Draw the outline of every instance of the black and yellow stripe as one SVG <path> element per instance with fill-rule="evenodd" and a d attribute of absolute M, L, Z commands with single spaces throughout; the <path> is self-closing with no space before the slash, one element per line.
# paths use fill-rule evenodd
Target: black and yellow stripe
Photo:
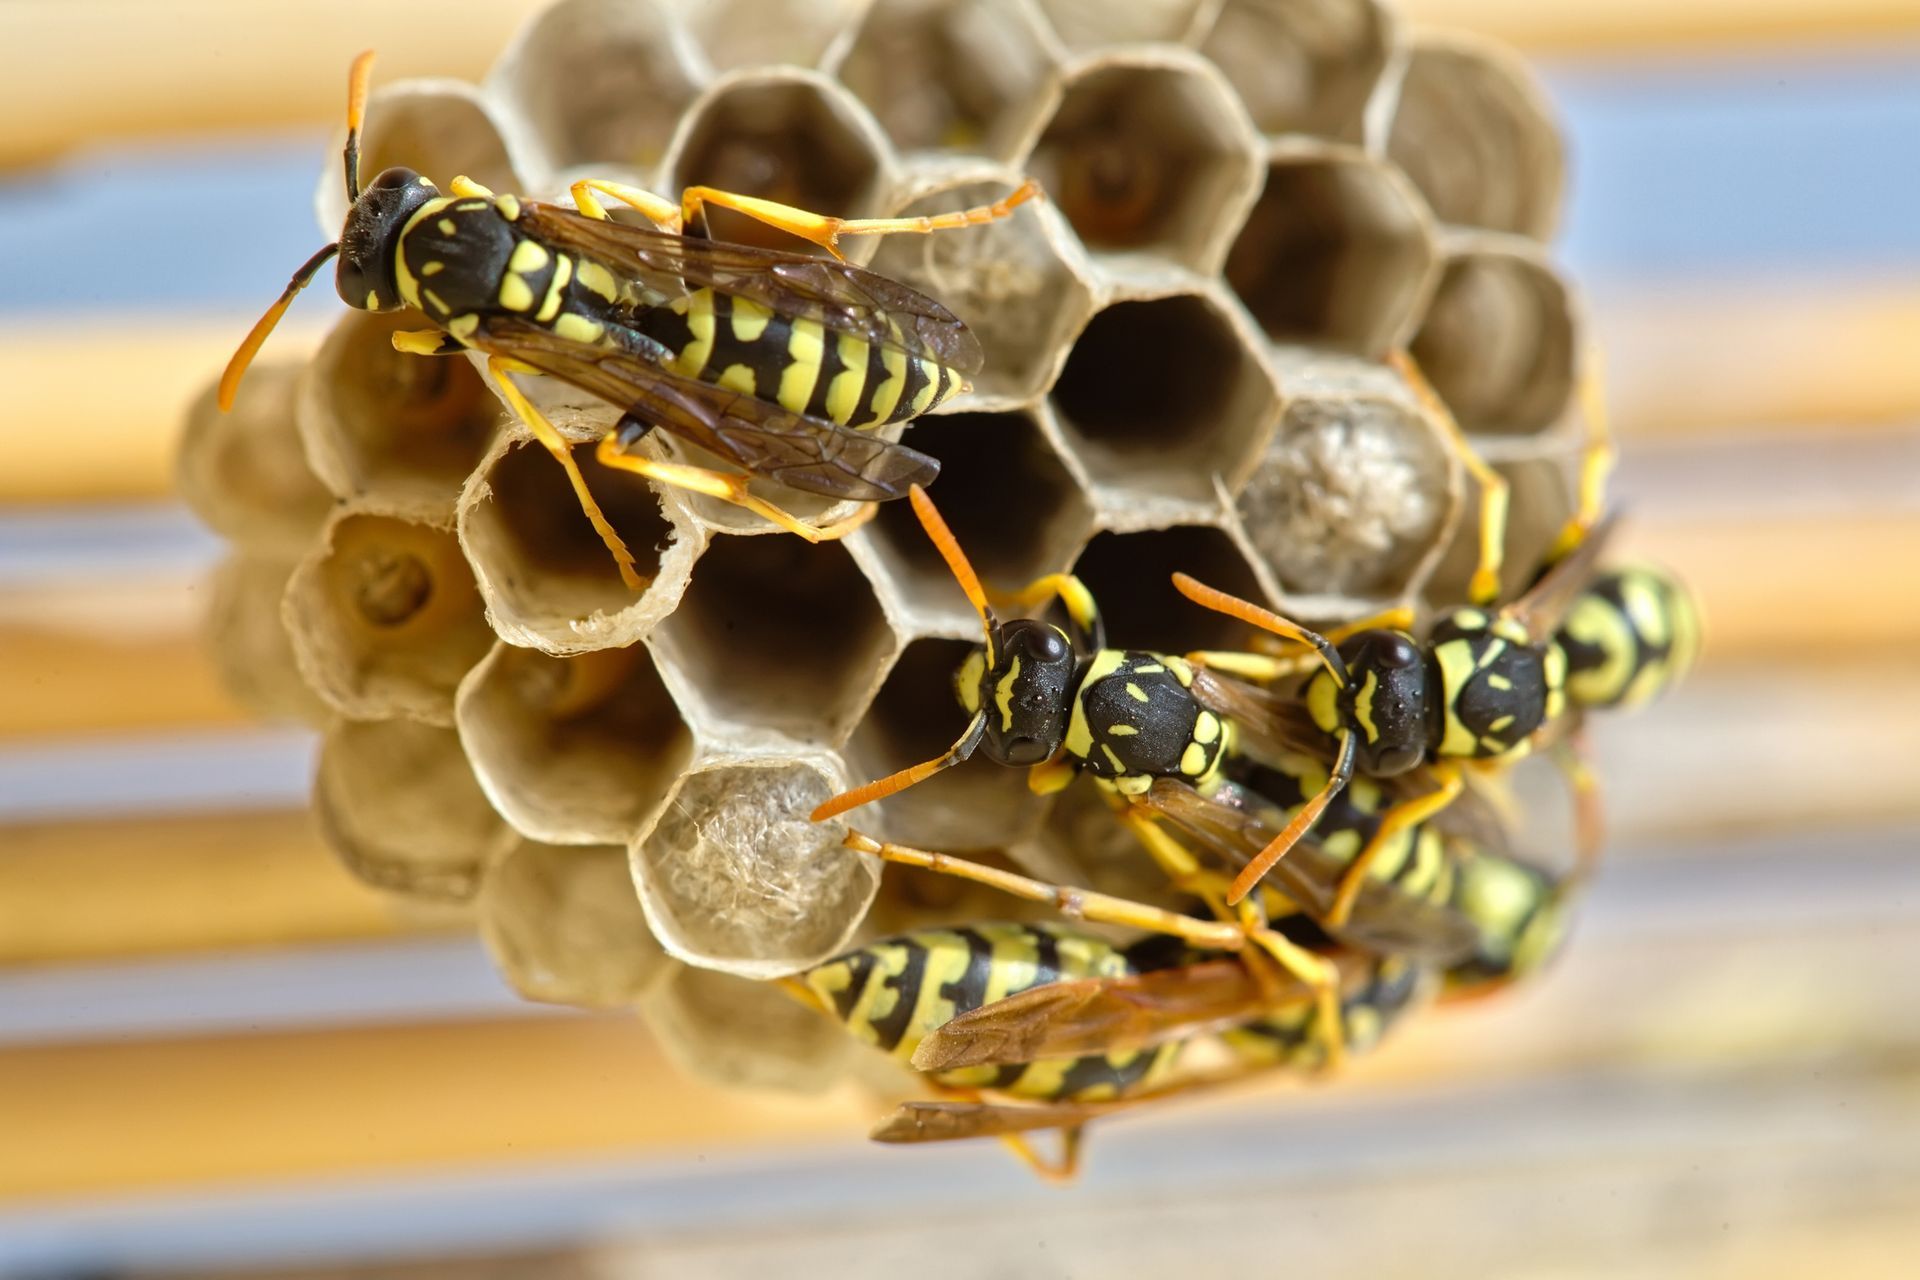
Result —
<path fill-rule="evenodd" d="M 1414 899 L 1436 904 L 1446 904 L 1455 889 L 1454 861 L 1447 854 L 1444 838 L 1423 823 L 1395 831 L 1369 862 L 1367 877 Z M 1311 836 L 1318 849 L 1341 866 L 1349 865 L 1376 835 L 1394 800 L 1378 781 L 1359 775 L 1328 802 Z M 1291 819 L 1328 783 L 1329 767 L 1324 761 L 1302 754 L 1287 754 L 1250 768 L 1244 782 Z"/>
<path fill-rule="evenodd" d="M 1401 958 L 1388 956 L 1374 960 L 1362 980 L 1342 993 L 1341 1014 L 1345 1047 L 1350 1052 L 1364 1052 L 1375 1046 L 1396 1022 L 1431 996 L 1437 987 L 1432 971 Z M 1320 1009 L 1315 1002 L 1306 1002 L 1222 1033 L 1221 1040 L 1243 1061 L 1262 1066 L 1282 1066 L 1313 1071 L 1324 1065 L 1326 1037 L 1319 1033 Z"/>
<path fill-rule="evenodd" d="M 927 1035 L 956 1016 L 1033 987 L 1079 978 L 1118 977 L 1139 970 L 1128 954 L 1094 935 L 1047 924 L 986 923 L 949 929 L 916 931 L 875 942 L 811 969 L 800 980 L 854 1035 L 905 1063 Z M 1012 1096 L 1050 1100 L 1115 1097 L 1158 1077 L 1178 1049 L 1170 1045 L 1149 1050 L 959 1070 L 941 1075 L 943 1084 L 991 1089 Z"/>
<path fill-rule="evenodd" d="M 1466 990 L 1523 979 L 1537 973 L 1551 960 L 1567 937 L 1571 925 L 1567 883 L 1524 862 L 1487 851 L 1463 849 L 1458 859 L 1456 887 L 1449 904 L 1473 922 L 1481 938 L 1473 954 L 1447 970 L 1446 983 L 1451 990 Z"/>
<path fill-rule="evenodd" d="M 1683 675 L 1697 656 L 1701 634 L 1700 611 L 1687 589 L 1662 571 L 1648 567 L 1630 567 L 1603 574 L 1574 602 L 1555 637 L 1567 663 L 1566 691 L 1574 705 L 1584 708 L 1634 708 L 1650 700 Z"/>

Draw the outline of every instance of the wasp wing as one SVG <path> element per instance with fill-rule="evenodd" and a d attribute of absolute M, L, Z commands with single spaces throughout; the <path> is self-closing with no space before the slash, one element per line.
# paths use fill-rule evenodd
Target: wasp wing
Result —
<path fill-rule="evenodd" d="M 1336 932 L 1340 940 L 1356 947 L 1439 965 L 1451 964 L 1471 953 L 1481 940 L 1473 922 L 1459 911 L 1402 892 L 1390 884 L 1370 879 L 1363 884 L 1348 923 Z M 1246 788 L 1227 783 L 1213 796 L 1204 796 L 1182 780 L 1161 777 L 1146 794 L 1145 801 L 1231 866 L 1244 866 L 1285 826 L 1285 814 Z M 1267 880 L 1309 916 L 1320 922 L 1330 911 L 1346 864 L 1325 852 L 1310 836 L 1297 844 L 1270 871 Z"/>
<path fill-rule="evenodd" d="M 942 304 L 897 281 L 838 260 L 687 236 L 621 222 L 590 218 L 574 210 L 543 202 L 522 205 L 519 225 L 532 236 L 565 251 L 583 255 L 669 299 L 692 288 L 709 287 L 732 296 L 749 298 L 788 318 L 817 320 L 829 332 L 854 336 L 876 346 L 890 347 L 941 363 L 969 377 L 985 363 L 980 345 L 964 323 Z"/>
<path fill-rule="evenodd" d="M 810 416 L 793 414 L 774 403 L 674 374 L 645 354 L 573 341 L 518 317 L 488 316 L 470 340 L 478 349 L 517 360 L 606 400 L 641 421 L 679 435 L 748 470 L 799 490 L 836 499 L 882 501 L 904 497 L 912 484 L 929 484 L 939 471 L 938 461 L 910 447 Z"/>
<path fill-rule="evenodd" d="M 1204 667 L 1196 667 L 1191 690 L 1201 703 L 1235 725 L 1237 748 L 1255 760 L 1272 761 L 1286 755 L 1305 754 L 1331 760 L 1335 741 L 1315 724 L 1299 699 Z"/>
<path fill-rule="evenodd" d="M 956 1016 L 924 1039 L 912 1057 L 914 1067 L 928 1072 L 1137 1050 L 1244 1023 L 1271 1009 L 1275 998 L 1263 992 L 1243 963 L 1218 960 L 1142 973 L 1050 983 L 1021 992 Z M 1307 987 L 1299 984 L 1299 999 L 1310 998 Z"/>
<path fill-rule="evenodd" d="M 1541 644 L 1551 637 L 1578 596 L 1587 589 L 1596 575 L 1598 561 L 1617 528 L 1618 515 L 1609 515 L 1592 529 L 1580 543 L 1560 559 L 1544 569 L 1523 595 L 1502 610 L 1504 615 L 1520 622 L 1534 643 Z"/>

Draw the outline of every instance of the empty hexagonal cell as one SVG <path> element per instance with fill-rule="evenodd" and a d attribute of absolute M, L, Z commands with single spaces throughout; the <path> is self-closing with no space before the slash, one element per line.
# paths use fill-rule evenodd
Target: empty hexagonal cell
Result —
<path fill-rule="evenodd" d="M 498 643 L 462 685 L 456 703 L 456 724 L 478 775 L 499 812 L 524 835 L 553 843 L 622 842 L 649 819 L 691 755 L 691 737 L 645 649 L 638 645 L 563 658 Z"/>
<path fill-rule="evenodd" d="M 1054 66 L 1043 34 L 1029 7 L 1015 0 L 878 0 L 869 10 L 854 41 L 833 71 L 871 110 L 897 146 L 906 149 L 941 147 L 997 157 L 1009 156 L 1041 100 Z"/>
<path fill-rule="evenodd" d="M 714 752 L 680 781 L 653 831 L 630 845 L 634 878 L 653 933 L 672 954 L 692 964 L 754 978 L 777 977 L 820 962 L 844 946 L 865 913 L 879 882 L 879 863 L 843 847 L 844 821 L 810 822 L 811 810 L 847 785 L 844 771 L 830 754 L 772 750 L 750 753 Z"/>
<path fill-rule="evenodd" d="M 208 647 L 225 688 L 246 708 L 265 719 L 324 724 L 331 712 L 301 675 L 282 615 L 282 598 L 295 562 L 272 555 L 243 553 L 229 557 L 213 574 L 207 619 Z"/>
<path fill-rule="evenodd" d="M 1278 433 L 1236 499 L 1236 510 L 1250 545 L 1289 594 L 1357 596 L 1380 599 L 1400 596 L 1431 563 L 1446 533 L 1454 506 L 1457 465 L 1446 437 L 1408 402 L 1373 394 L 1309 393 L 1289 401 Z"/>
<path fill-rule="evenodd" d="M 1041 574 L 1062 569 L 1089 533 L 1091 513 L 1087 500 L 1028 414 L 961 414 L 925 419 L 912 430 L 912 444 L 942 461 L 942 471 L 929 494 L 980 577 L 992 589 L 1014 590 Z M 972 619 L 965 598 L 907 502 L 883 503 L 865 535 L 900 599 L 925 617 Z"/>
<path fill-rule="evenodd" d="M 610 164 L 636 169 L 649 169 L 664 156 L 677 119 L 698 91 L 700 57 L 675 14 L 683 7 L 650 0 L 565 0 L 547 7 L 521 31 L 487 78 L 487 89 L 505 101 L 515 128 L 530 129 L 530 140 L 553 170 L 584 164 Z"/>
<path fill-rule="evenodd" d="M 1508 480 L 1510 500 L 1505 535 L 1499 599 L 1512 600 L 1522 593 L 1538 571 L 1547 552 L 1574 509 L 1571 462 L 1563 456 L 1496 462 L 1493 468 Z M 1435 608 L 1466 603 L 1468 582 L 1478 560 L 1477 527 L 1471 517 L 1457 522 L 1424 594 Z M 1476 492 L 1469 481 L 1468 502 L 1478 501 Z M 1469 517 L 1475 507 L 1466 507 Z"/>
<path fill-rule="evenodd" d="M 654 631 L 651 642 L 683 703 L 706 717 L 815 740 L 837 740 L 860 714 L 895 648 L 893 635 L 868 583 L 846 550 L 836 543 L 809 544 L 796 536 L 720 537 L 707 551 L 678 608 Z"/>
<path fill-rule="evenodd" d="M 1457 35 L 1421 38 L 1411 53 L 1402 78 L 1386 142 L 1386 155 L 1409 175 L 1442 221 L 1547 238 L 1557 223 L 1565 179 L 1564 147 L 1547 97 L 1518 55 L 1493 42 Z"/>
<path fill-rule="evenodd" d="M 847 36 L 871 0 L 706 0 L 685 10 L 691 29 L 709 62 L 718 69 L 773 65 L 816 66 L 840 37 Z"/>
<path fill-rule="evenodd" d="M 341 714 L 363 719 L 403 716 L 442 725 L 451 724 L 454 690 L 467 671 L 486 654 L 492 640 L 471 573 L 452 531 L 350 506 L 330 520 L 319 545 L 293 573 L 285 592 L 285 620 L 299 665 L 309 684 Z"/>
<path fill-rule="evenodd" d="M 578 503 L 563 469 L 542 446 L 517 435 L 502 439 L 469 484 L 460 504 L 458 529 L 495 630 L 509 642 L 560 654 L 627 645 L 646 635 L 679 598 L 703 542 L 681 508 L 662 498 L 648 481 L 631 473 L 601 466 L 588 443 L 573 446 L 573 457 L 598 507 L 625 544 L 645 585 L 638 593 L 625 584 L 614 557 Z"/>
<path fill-rule="evenodd" d="M 1213 273 L 1258 184 L 1257 137 L 1229 87 L 1209 62 L 1176 50 L 1137 51 L 1087 65 L 1069 78 L 1060 102 L 1026 163 L 1090 250 L 1149 252 L 1203 273 Z"/>
<path fill-rule="evenodd" d="M 358 878 L 374 886 L 413 896 L 459 900 L 470 898 L 478 887 L 483 868 L 517 839 L 486 800 L 451 729 L 397 719 L 376 721 L 340 721 L 325 735 L 321 746 L 314 791 L 315 810 L 323 836 Z"/>
<path fill-rule="evenodd" d="M 584 1007 L 617 1008 L 632 1006 L 676 968 L 649 932 L 634 888 L 624 845 L 560 846 L 522 840 L 487 871 L 476 905 L 481 935 L 499 971 L 523 998 Z"/>
<path fill-rule="evenodd" d="M 727 1086 L 812 1092 L 822 1091 L 841 1081 L 857 1045 L 835 1022 L 785 993 L 778 985 L 682 965 L 643 999 L 641 1008 L 647 1023 L 670 1058 L 688 1074 Z"/>
<path fill-rule="evenodd" d="M 1255 575 L 1230 537 L 1218 528 L 1181 526 L 1141 533 L 1103 533 L 1093 538 L 1073 569 L 1092 592 L 1105 619 L 1108 643 L 1119 648 L 1138 648 L 1178 654 L 1194 649 L 1241 647 L 1246 626 L 1192 603 L 1172 588 L 1171 574 L 1182 571 L 1206 584 L 1256 602 L 1266 600 Z"/>
<path fill-rule="evenodd" d="M 464 357 L 429 357 L 397 352 L 390 343 L 394 331 L 420 328 L 418 315 L 349 311 L 342 317 L 319 349 L 302 382 L 297 415 L 309 458 L 317 474 L 340 497 L 370 497 L 388 508 L 435 520 L 450 518 L 466 478 L 487 450 L 502 421 L 500 408 L 473 365 Z"/>
<path fill-rule="evenodd" d="M 1531 247 L 1509 244 L 1464 250 L 1447 259 L 1437 289 L 1410 347 L 1413 355 L 1463 427 L 1472 432 L 1523 435 L 1545 430 L 1563 416 L 1574 394 L 1577 317 L 1568 286 Z"/>
<path fill-rule="evenodd" d="M 1206 0 L 1128 0 L 1124 3 L 1113 3 L 1109 0 L 1037 0 L 1038 7 L 1064 46 L 1078 51 L 1116 44 L 1153 43 L 1177 43 L 1194 38 L 1214 6 Z"/>
<path fill-rule="evenodd" d="M 1226 260 L 1226 279 L 1271 339 L 1312 344 L 1376 356 L 1404 341 L 1428 293 L 1435 254 L 1430 221 L 1416 193 L 1398 173 L 1357 151 L 1345 148 L 1286 148 L 1274 152 L 1263 191 Z"/>
<path fill-rule="evenodd" d="M 1071 234 L 1050 207 L 1030 202 L 995 224 L 927 235 L 901 235 L 884 238 L 870 263 L 871 269 L 917 288 L 951 309 L 979 340 L 986 362 L 971 378 L 973 404 L 1025 403 L 1040 395 L 1053 380 L 1070 339 L 1084 323 L 1093 306 L 1092 290 L 1080 271 L 1079 255 L 1070 247 Z M 987 204 L 1006 195 L 1017 183 L 1009 178 L 942 183 L 934 192 L 915 198 L 896 211 L 901 216 L 936 214 Z"/>
<path fill-rule="evenodd" d="M 1075 455 L 1095 482 L 1148 494 L 1200 501 L 1211 500 L 1216 474 L 1233 485 L 1273 426 L 1279 403 L 1275 386 L 1246 332 L 1223 307 L 1204 294 L 1117 303 L 1096 314 L 1076 340 L 1052 392 L 1052 405 Z"/>
<path fill-rule="evenodd" d="M 497 124 L 479 91 L 462 81 L 434 79 L 396 82 L 376 88 L 367 103 L 361 146 L 360 171 L 364 185 L 389 167 L 407 167 L 427 176 L 444 190 L 453 177 L 463 175 L 496 191 L 511 192 L 523 189 Z M 331 162 L 323 169 L 315 202 L 323 231 L 332 235 L 344 224 L 347 206 L 343 168 Z"/>
<path fill-rule="evenodd" d="M 846 90 L 817 74 L 793 68 L 735 73 L 714 84 L 682 119 L 668 162 L 674 191 L 695 184 L 770 199 L 819 213 L 843 217 L 874 216 L 887 184 L 887 142 L 863 107 Z M 729 210 L 711 209 L 707 221 L 715 239 L 793 250 L 808 248 L 805 241 Z"/>
<path fill-rule="evenodd" d="M 257 551 L 291 558 L 303 552 L 333 504 L 333 497 L 310 470 L 295 422 L 295 389 L 299 367 L 286 364 L 255 365 L 243 383 L 231 412 L 220 413 L 211 387 L 197 398 L 189 412 L 177 461 L 177 489 L 199 517 L 222 535 Z"/>
<path fill-rule="evenodd" d="M 1025 770 L 1003 767 L 978 757 L 869 808 L 851 812 L 847 819 L 854 827 L 872 832 L 880 821 L 887 837 L 952 852 L 1003 846 L 1028 833 L 1044 811 L 1044 802 L 1027 789 Z M 850 770 L 861 780 L 884 776 L 942 753 L 966 726 L 966 714 L 955 698 L 952 677 L 976 643 L 924 638 L 908 644 L 856 729 L 845 752 Z"/>
<path fill-rule="evenodd" d="M 1232 82 L 1258 128 L 1270 134 L 1302 133 L 1354 142 L 1362 141 L 1365 107 L 1385 64 L 1391 32 L 1389 20 L 1375 0 L 1226 0 L 1200 49 Z"/>

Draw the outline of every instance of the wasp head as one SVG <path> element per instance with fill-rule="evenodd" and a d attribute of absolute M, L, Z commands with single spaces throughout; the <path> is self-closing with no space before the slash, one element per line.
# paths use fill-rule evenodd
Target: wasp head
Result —
<path fill-rule="evenodd" d="M 420 206 L 441 194 L 430 181 L 408 168 L 396 167 L 383 170 L 362 192 L 350 208 L 340 239 L 336 284 L 340 297 L 352 307 L 372 311 L 402 307 L 395 270 L 400 232 Z"/>
<path fill-rule="evenodd" d="M 986 726 L 980 749 L 987 757 L 1002 765 L 1023 766 L 1040 763 L 1054 756 L 1065 736 L 1072 702 L 1076 658 L 1069 637 L 1059 627 L 1033 619 L 1018 619 L 993 628 L 990 663 L 988 648 L 975 649 L 955 675 L 955 691 L 963 707 L 971 714 L 986 708 Z"/>
<path fill-rule="evenodd" d="M 1338 648 L 1347 673 L 1344 683 L 1325 670 L 1315 676 L 1306 690 L 1307 705 L 1320 729 L 1329 733 L 1353 732 L 1356 742 L 1356 764 L 1362 773 L 1372 776 L 1389 776 L 1410 770 L 1422 761 L 1435 737 L 1433 700 L 1426 657 L 1418 643 L 1404 632 L 1387 629 L 1372 629 L 1354 634 Z"/>

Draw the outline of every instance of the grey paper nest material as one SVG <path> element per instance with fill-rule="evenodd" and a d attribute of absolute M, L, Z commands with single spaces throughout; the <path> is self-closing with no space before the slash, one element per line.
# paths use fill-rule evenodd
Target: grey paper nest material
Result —
<path fill-rule="evenodd" d="M 670 192 L 699 181 L 849 216 L 955 210 L 1037 175 L 1051 196 L 988 228 L 848 245 L 854 257 L 944 300 L 974 328 L 989 359 L 974 388 L 907 434 L 945 466 L 933 495 L 991 586 L 1074 568 L 1096 591 L 1117 642 L 1171 648 L 1233 642 L 1235 629 L 1172 595 L 1174 568 L 1326 623 L 1395 603 L 1457 601 L 1471 553 L 1470 487 L 1441 427 L 1379 359 L 1409 344 L 1465 427 L 1514 484 L 1510 586 L 1568 512 L 1569 467 L 1588 426 L 1572 406 L 1582 353 L 1579 303 L 1540 242 L 1556 224 L 1565 160 L 1535 83 L 1500 49 L 1406 30 L 1384 6 L 1362 0 L 1166 0 L 1142 5 L 1018 0 L 876 0 L 875 4 L 699 5 L 690 27 L 658 0 L 562 0 L 532 20 L 479 88 L 437 81 L 383 85 L 369 105 L 365 171 L 395 163 L 549 199 L 588 173 Z M 841 544 L 808 546 L 712 500 L 663 490 L 575 455 L 648 584 L 628 590 L 547 459 L 474 365 L 393 353 L 394 317 L 351 313 L 303 372 L 257 368 L 234 416 L 195 408 L 182 461 L 182 489 L 245 558 L 226 578 L 218 643 L 255 704 L 329 727 L 318 791 L 329 831 L 359 873 L 400 892 L 472 898 L 502 968 L 533 998 L 642 1005 L 679 1052 L 742 1079 L 818 1078 L 827 1036 L 763 1034 L 779 993 L 739 982 L 804 966 L 857 935 L 877 876 L 796 815 L 837 786 L 931 755 L 959 726 L 946 681 L 973 620 L 902 502 Z M 1040 868 L 1139 893 L 1138 860 L 1098 844 L 1079 798 L 1034 799 L 1015 770 L 957 769 L 860 817 L 896 836 L 955 851 L 1007 850 Z M 543 378 L 528 390 L 572 439 L 591 441 L 618 412 Z M 285 582 L 281 646 L 234 584 L 269 597 Z M 329 236 L 345 208 L 337 164 L 326 163 L 318 203 Z M 783 493 L 782 503 L 813 519 L 847 513 Z M 765 227 L 722 221 L 718 235 L 767 240 Z"/>

